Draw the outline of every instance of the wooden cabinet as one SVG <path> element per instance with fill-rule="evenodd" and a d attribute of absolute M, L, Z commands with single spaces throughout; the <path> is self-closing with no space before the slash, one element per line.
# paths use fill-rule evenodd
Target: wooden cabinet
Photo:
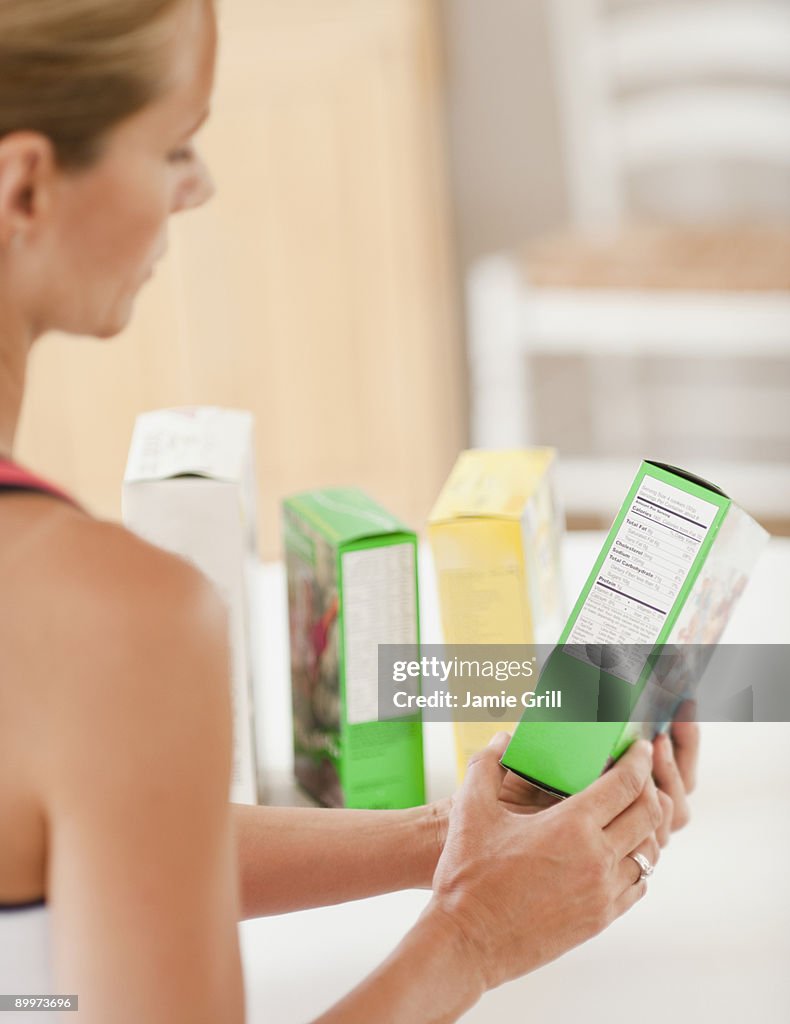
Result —
<path fill-rule="evenodd" d="M 433 4 L 424 0 L 226 0 L 220 5 L 222 40 L 213 115 L 199 142 L 219 190 L 206 208 L 173 220 L 170 253 L 139 300 L 134 322 L 122 337 L 104 342 L 47 337 L 34 350 L 17 456 L 75 491 L 97 515 L 118 516 L 121 482 L 134 416 L 144 409 L 192 402 L 249 408 L 255 416 L 263 552 L 269 557 L 279 549 L 279 499 L 287 492 L 320 485 L 357 484 L 419 528 L 465 436 L 463 363 L 446 181 L 439 39 Z"/>

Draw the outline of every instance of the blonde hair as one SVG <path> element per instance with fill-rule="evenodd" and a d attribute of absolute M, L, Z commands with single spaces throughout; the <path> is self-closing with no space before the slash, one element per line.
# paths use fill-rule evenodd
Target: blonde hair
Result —
<path fill-rule="evenodd" d="M 114 125 L 146 106 L 166 89 L 166 48 L 177 32 L 171 15 L 179 8 L 198 0 L 0 0 L 0 139 L 11 132 L 28 130 L 42 133 L 52 141 L 60 167 L 72 169 L 87 167 L 98 158 L 104 136 Z"/>

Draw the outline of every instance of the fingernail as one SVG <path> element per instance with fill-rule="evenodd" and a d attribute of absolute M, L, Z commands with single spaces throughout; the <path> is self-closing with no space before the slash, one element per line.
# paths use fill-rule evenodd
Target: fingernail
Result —
<path fill-rule="evenodd" d="M 511 737 L 509 733 L 505 731 L 498 731 L 492 738 L 489 742 L 488 746 L 494 746 L 498 745 L 503 742 L 508 741 L 508 743 Z"/>

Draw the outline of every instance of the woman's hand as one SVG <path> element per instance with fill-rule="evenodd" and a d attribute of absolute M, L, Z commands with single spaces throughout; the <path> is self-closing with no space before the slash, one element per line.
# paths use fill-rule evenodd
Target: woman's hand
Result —
<path fill-rule="evenodd" d="M 505 772 L 499 763 L 509 737 L 500 733 L 483 751 L 473 757 L 451 811 L 447 838 L 434 878 L 434 895 L 425 915 L 443 920 L 468 951 L 468 969 L 478 972 L 482 987 L 489 989 L 538 967 L 601 931 L 636 902 L 647 890 L 629 853 L 640 851 L 655 865 L 660 853 L 654 832 L 662 821 L 662 808 L 651 775 L 651 746 L 645 742 L 635 743 L 613 767 L 584 792 L 544 809 L 540 815 L 523 813 L 532 803 L 501 799 Z"/>
<path fill-rule="evenodd" d="M 653 775 L 662 809 L 662 820 L 655 833 L 661 847 L 667 846 L 671 833 L 686 826 L 690 820 L 689 794 L 695 789 L 700 737 L 699 725 L 691 719 L 695 709 L 692 701 L 686 701 L 680 707 L 668 733 L 659 735 L 653 742 Z M 500 789 L 499 799 L 509 809 L 517 813 L 533 814 L 557 803 L 560 798 L 547 793 L 508 771 Z"/>
<path fill-rule="evenodd" d="M 506 772 L 500 788 L 498 798 L 504 808 L 518 814 L 534 814 L 559 802 L 560 798 L 549 794 L 511 772 Z M 436 864 L 441 856 L 446 840 L 450 818 L 454 806 L 460 794 L 460 790 L 451 796 L 435 801 L 430 805 L 435 823 L 436 847 Z M 433 872 L 423 887 L 431 888 Z M 509 734 L 502 732 L 500 736 L 510 738 Z"/>
<path fill-rule="evenodd" d="M 662 820 L 656 830 L 656 837 L 661 847 L 667 846 L 671 833 L 686 826 L 690 819 L 689 794 L 695 789 L 700 739 L 699 725 L 693 721 L 694 703 L 686 700 L 679 708 L 668 733 L 659 735 L 653 742 L 653 775 L 662 811 Z M 518 814 L 534 814 L 558 803 L 560 799 L 542 790 L 511 772 L 506 772 L 497 798 L 505 808 Z M 432 807 L 436 830 L 436 862 L 444 849 L 450 815 L 458 794 L 435 802 Z M 426 879 L 426 888 L 431 883 Z"/>

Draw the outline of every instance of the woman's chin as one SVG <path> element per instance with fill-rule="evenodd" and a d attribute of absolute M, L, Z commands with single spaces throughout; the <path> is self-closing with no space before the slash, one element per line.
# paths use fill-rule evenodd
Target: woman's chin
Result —
<path fill-rule="evenodd" d="M 95 338 L 106 339 L 114 338 L 125 330 L 132 318 L 136 296 L 129 299 L 116 309 L 112 310 L 98 327 L 91 332 Z"/>
<path fill-rule="evenodd" d="M 115 338 L 122 333 L 128 323 L 128 320 L 124 322 L 112 323 L 107 323 L 91 333 L 94 338 L 101 340 L 107 340 Z"/>

